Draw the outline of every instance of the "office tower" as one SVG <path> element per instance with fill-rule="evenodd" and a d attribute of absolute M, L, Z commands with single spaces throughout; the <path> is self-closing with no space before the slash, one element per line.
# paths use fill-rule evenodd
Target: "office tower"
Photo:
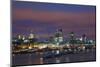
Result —
<path fill-rule="evenodd" d="M 70 44 L 74 44 L 75 40 L 75 36 L 74 32 L 70 32 Z"/>
<path fill-rule="evenodd" d="M 58 46 L 62 41 L 63 43 L 63 34 L 62 29 L 57 29 L 56 33 L 55 34 L 54 40 Z"/>

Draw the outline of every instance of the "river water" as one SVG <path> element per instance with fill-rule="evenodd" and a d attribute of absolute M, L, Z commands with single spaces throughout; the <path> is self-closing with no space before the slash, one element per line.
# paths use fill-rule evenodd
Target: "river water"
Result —
<path fill-rule="evenodd" d="M 40 53 L 35 53 L 21 54 L 13 54 L 12 59 L 12 65 L 32 65 L 45 64 L 51 64 L 62 63 L 66 63 L 79 62 L 91 61 L 95 61 L 96 59 L 96 51 L 94 50 L 89 50 L 91 51 L 77 53 L 62 55 L 62 56 L 47 58 L 43 58 Z"/>

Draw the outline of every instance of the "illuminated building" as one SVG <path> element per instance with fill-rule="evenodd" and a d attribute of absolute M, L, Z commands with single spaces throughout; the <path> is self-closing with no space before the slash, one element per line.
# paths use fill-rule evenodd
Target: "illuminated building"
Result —
<path fill-rule="evenodd" d="M 70 44 L 74 44 L 75 40 L 75 37 L 74 39 L 75 35 L 74 32 L 70 32 Z"/>
<path fill-rule="evenodd" d="M 31 39 L 35 38 L 35 34 L 33 34 L 32 32 L 30 33 L 28 38 Z"/>
<path fill-rule="evenodd" d="M 30 43 L 33 43 L 37 41 L 36 35 L 31 32 L 29 35 L 28 39 L 30 40 Z"/>
<path fill-rule="evenodd" d="M 83 34 L 81 38 L 82 38 L 82 42 L 85 43 L 86 43 L 87 38 L 85 34 Z"/>
<path fill-rule="evenodd" d="M 63 36 L 62 29 L 58 29 L 56 33 L 55 34 L 54 40 L 58 46 L 62 41 L 63 43 Z"/>
<path fill-rule="evenodd" d="M 25 36 L 23 34 L 22 40 L 25 40 Z"/>
<path fill-rule="evenodd" d="M 18 35 L 18 39 L 22 39 L 22 36 L 20 35 Z"/>

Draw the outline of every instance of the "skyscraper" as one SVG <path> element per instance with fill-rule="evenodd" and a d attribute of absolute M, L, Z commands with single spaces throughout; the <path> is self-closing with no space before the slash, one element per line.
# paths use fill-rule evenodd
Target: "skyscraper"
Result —
<path fill-rule="evenodd" d="M 74 44 L 75 39 L 75 35 L 74 32 L 70 32 L 70 44 Z"/>
<path fill-rule="evenodd" d="M 85 43 L 86 43 L 87 38 L 85 33 L 84 35 L 83 33 L 82 38 L 82 42 Z"/>
<path fill-rule="evenodd" d="M 55 34 L 54 40 L 58 46 L 62 41 L 63 43 L 63 34 L 62 29 L 57 29 L 56 33 Z"/>

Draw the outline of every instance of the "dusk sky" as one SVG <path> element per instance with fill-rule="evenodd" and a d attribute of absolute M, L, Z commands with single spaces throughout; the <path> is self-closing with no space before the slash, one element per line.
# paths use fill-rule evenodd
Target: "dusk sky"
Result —
<path fill-rule="evenodd" d="M 54 34 L 58 28 L 62 28 L 64 37 L 68 38 L 70 32 L 74 32 L 76 36 L 77 37 L 81 37 L 82 34 L 86 34 L 89 39 L 95 39 L 96 31 L 95 33 L 96 17 L 96 7 L 94 6 L 89 6 L 83 5 L 85 6 L 80 5 L 64 4 L 56 4 L 52 3 L 54 4 L 47 3 L 31 2 L 14 1 L 13 0 L 12 7 L 12 32 L 13 36 L 15 36 L 19 34 L 29 35 L 27 34 L 29 34 L 31 30 L 36 34 L 40 36 L 39 37 L 43 38 L 47 38 L 49 34 L 49 36 L 55 35 Z"/>

